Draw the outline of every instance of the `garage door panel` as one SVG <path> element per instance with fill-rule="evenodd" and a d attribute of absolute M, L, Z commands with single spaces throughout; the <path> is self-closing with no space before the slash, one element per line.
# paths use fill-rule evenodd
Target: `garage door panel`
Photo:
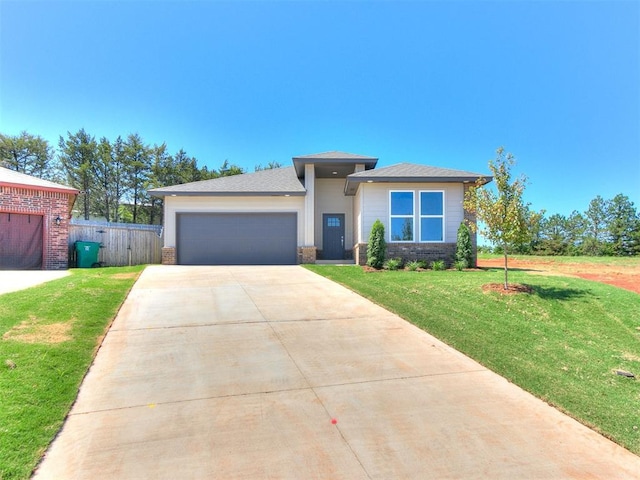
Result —
<path fill-rule="evenodd" d="M 188 265 L 216 264 L 221 265 L 263 264 L 295 264 L 297 255 L 297 213 L 178 213 L 177 218 L 177 245 L 178 263 Z"/>

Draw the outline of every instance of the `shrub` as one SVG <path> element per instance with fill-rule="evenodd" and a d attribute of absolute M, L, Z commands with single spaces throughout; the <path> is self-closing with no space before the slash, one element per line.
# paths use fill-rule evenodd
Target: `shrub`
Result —
<path fill-rule="evenodd" d="M 468 226 L 463 221 L 459 227 L 457 234 L 457 242 L 455 259 L 456 261 L 456 269 L 458 262 L 465 262 L 464 269 L 473 265 L 473 249 L 471 239 L 471 234 Z"/>
<path fill-rule="evenodd" d="M 468 267 L 467 263 L 464 261 L 456 261 L 454 264 L 455 268 L 459 271 L 461 271 Z"/>
<path fill-rule="evenodd" d="M 386 242 L 384 236 L 384 226 L 380 220 L 376 220 L 371 229 L 367 247 L 367 265 L 373 268 L 379 269 L 383 267 L 386 255 Z"/>
<path fill-rule="evenodd" d="M 416 260 L 412 261 L 411 261 L 406 264 L 406 268 L 411 271 L 415 271 L 419 269 L 417 268 L 423 268 L 421 262 Z"/>
<path fill-rule="evenodd" d="M 433 261 L 431 265 L 431 269 L 434 271 L 440 271 L 445 270 L 446 266 L 444 260 L 436 260 L 438 261 Z"/>
<path fill-rule="evenodd" d="M 402 260 L 399 258 L 394 258 L 387 260 L 384 264 L 384 268 L 388 270 L 398 270 L 402 265 Z"/>

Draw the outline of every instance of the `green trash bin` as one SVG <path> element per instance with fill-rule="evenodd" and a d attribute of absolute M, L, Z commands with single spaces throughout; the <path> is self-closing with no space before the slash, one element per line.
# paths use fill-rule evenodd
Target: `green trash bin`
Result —
<path fill-rule="evenodd" d="M 98 256 L 100 245 L 100 243 L 96 242 L 88 242 L 78 241 L 75 243 L 75 247 L 77 258 L 77 268 L 89 268 L 99 265 L 98 260 Z"/>

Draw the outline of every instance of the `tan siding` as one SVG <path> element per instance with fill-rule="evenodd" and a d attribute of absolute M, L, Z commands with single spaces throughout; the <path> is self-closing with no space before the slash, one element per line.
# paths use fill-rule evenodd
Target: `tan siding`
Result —
<path fill-rule="evenodd" d="M 376 219 L 380 219 L 385 226 L 388 241 L 389 205 L 389 191 L 394 190 L 409 190 L 415 192 L 415 213 L 418 214 L 419 198 L 419 192 L 425 190 L 441 190 L 445 192 L 445 243 L 456 242 L 457 230 L 464 217 L 462 204 L 463 196 L 463 183 L 434 183 L 430 184 L 412 183 L 400 183 L 396 184 L 390 183 L 373 183 L 361 185 L 358 191 L 362 190 L 364 216 L 363 214 L 361 242 L 366 242 L 371 228 Z M 416 214 L 416 234 L 418 229 L 417 222 L 419 218 Z"/>
<path fill-rule="evenodd" d="M 316 179 L 315 188 L 315 245 L 322 250 L 322 215 L 325 213 L 341 213 L 345 214 L 345 247 L 348 248 L 353 245 L 353 197 L 344 195 L 344 191 L 345 179 Z"/>

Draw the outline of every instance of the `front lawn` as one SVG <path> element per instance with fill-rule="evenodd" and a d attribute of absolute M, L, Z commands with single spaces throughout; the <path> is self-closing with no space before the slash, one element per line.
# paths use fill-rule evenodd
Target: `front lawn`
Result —
<path fill-rule="evenodd" d="M 502 269 L 432 272 L 387 271 L 366 273 L 358 266 L 329 266 L 309 265 L 309 269 L 346 286 L 411 322 L 494 371 L 635 453 L 640 454 L 640 295 L 611 286 L 575 278 L 536 275 L 521 271 L 510 272 L 510 281 L 525 284 L 533 288 L 533 294 L 502 295 L 494 292 L 483 293 L 482 284 L 503 282 Z M 633 380 L 613 373 L 619 369 L 635 373 L 639 379 Z"/>
<path fill-rule="evenodd" d="M 0 480 L 28 478 L 48 445 L 55 436 L 77 395 L 79 386 L 94 357 L 101 339 L 135 281 L 144 267 L 133 267 L 74 270 L 69 276 L 25 290 L 0 295 Z"/>

